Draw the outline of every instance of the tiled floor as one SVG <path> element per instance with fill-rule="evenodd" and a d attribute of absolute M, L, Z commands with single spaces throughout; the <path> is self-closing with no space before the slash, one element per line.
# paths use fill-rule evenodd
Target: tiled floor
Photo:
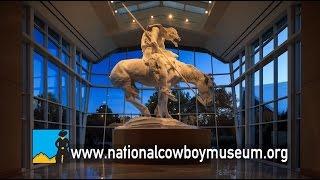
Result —
<path fill-rule="evenodd" d="M 275 179 L 286 178 L 303 178 L 300 174 L 286 169 L 268 165 L 263 163 L 259 163 L 255 161 L 235 160 L 215 160 L 210 163 L 200 164 L 186 164 L 174 165 L 136 164 L 103 162 L 98 161 L 92 162 L 74 162 L 62 165 L 54 165 L 38 168 L 28 172 L 26 172 L 21 175 L 13 178 L 78 178 L 92 178 L 96 179 L 111 178 L 135 178 L 139 179 L 144 178 L 216 178 L 271 178 Z"/>

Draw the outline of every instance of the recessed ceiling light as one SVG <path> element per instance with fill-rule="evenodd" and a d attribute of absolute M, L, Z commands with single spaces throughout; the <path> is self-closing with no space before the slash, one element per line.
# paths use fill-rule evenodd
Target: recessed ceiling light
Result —
<path fill-rule="evenodd" d="M 173 18 L 172 14 L 169 14 L 168 18 L 169 17 L 171 20 Z"/>
<path fill-rule="evenodd" d="M 111 1 L 112 4 L 114 1 Z"/>
<path fill-rule="evenodd" d="M 208 11 L 206 9 L 205 14 L 208 14 Z"/>
<path fill-rule="evenodd" d="M 155 18 L 153 17 L 155 16 L 151 15 L 151 19 Z"/>
<path fill-rule="evenodd" d="M 119 11 L 115 10 L 114 12 L 117 13 Z"/>
<path fill-rule="evenodd" d="M 210 5 L 212 2 L 213 1 L 209 1 Z"/>
<path fill-rule="evenodd" d="M 185 22 L 189 22 L 188 17 L 187 19 L 186 17 Z"/>

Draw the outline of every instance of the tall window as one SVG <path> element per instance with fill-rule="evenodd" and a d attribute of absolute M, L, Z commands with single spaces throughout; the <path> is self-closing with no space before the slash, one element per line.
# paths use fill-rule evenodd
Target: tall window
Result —
<path fill-rule="evenodd" d="M 57 129 L 61 128 L 66 129 L 71 129 L 72 110 L 77 110 L 77 115 L 76 119 L 78 124 L 85 121 L 85 117 L 82 113 L 86 112 L 88 91 L 88 84 L 84 81 L 89 79 L 90 64 L 85 55 L 79 52 L 75 55 L 74 54 L 75 59 L 71 59 L 72 55 L 71 46 L 67 40 L 52 27 L 48 26 L 43 20 L 35 16 L 34 19 L 33 31 L 31 35 L 35 43 L 32 62 L 33 64 L 33 94 L 34 98 L 33 102 L 34 126 L 35 129 L 52 128 Z M 67 66 L 71 66 L 75 60 L 80 66 L 80 68 L 75 67 L 74 72 L 67 68 Z M 73 109 L 71 102 L 74 98 L 77 106 Z M 75 84 L 73 85 L 71 80 L 73 78 L 77 79 Z M 76 86 L 75 87 L 76 92 L 72 92 L 72 86 Z M 84 78 L 79 78 L 75 73 L 77 73 Z M 76 97 L 70 96 L 76 93 Z M 61 60 L 62 64 L 58 62 L 56 62 Z M 44 48 L 39 48 L 40 46 Z"/>
<path fill-rule="evenodd" d="M 249 136 L 250 145 L 255 148 L 261 148 L 264 150 L 274 147 L 281 148 L 287 148 L 287 134 L 288 90 L 288 54 L 286 50 L 273 59 L 267 58 L 269 55 L 273 54 L 276 48 L 283 45 L 287 41 L 288 35 L 287 18 L 283 17 L 271 27 L 261 34 L 262 35 L 251 44 L 251 55 L 250 55 L 252 63 L 253 73 L 247 76 L 253 81 L 252 88 L 252 95 L 249 110 L 250 108 L 249 125 Z M 263 66 L 258 68 L 258 63 L 263 63 Z"/>

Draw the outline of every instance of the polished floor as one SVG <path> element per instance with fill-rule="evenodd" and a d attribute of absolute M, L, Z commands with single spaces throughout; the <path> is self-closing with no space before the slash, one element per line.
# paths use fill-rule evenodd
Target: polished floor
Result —
<path fill-rule="evenodd" d="M 141 179 L 148 178 L 148 179 L 153 178 L 159 179 L 160 178 L 198 178 L 233 178 L 269 178 L 273 179 L 300 178 L 305 178 L 298 173 L 286 169 L 265 164 L 254 161 L 236 160 L 215 160 L 209 163 L 199 164 L 165 165 L 145 164 L 115 163 L 98 161 L 92 162 L 76 162 L 60 165 L 52 165 L 44 167 L 40 167 L 12 178 L 57 178 L 61 179 L 68 178 L 75 178 L 79 179 L 88 178 L 92 179 L 129 178 Z"/>

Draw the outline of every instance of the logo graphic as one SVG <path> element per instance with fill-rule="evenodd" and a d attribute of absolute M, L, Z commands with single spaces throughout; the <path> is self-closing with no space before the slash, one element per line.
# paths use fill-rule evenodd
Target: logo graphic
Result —
<path fill-rule="evenodd" d="M 33 163 L 63 163 L 67 161 L 69 157 L 69 131 L 67 130 L 33 130 L 33 160 L 32 158 Z"/>

